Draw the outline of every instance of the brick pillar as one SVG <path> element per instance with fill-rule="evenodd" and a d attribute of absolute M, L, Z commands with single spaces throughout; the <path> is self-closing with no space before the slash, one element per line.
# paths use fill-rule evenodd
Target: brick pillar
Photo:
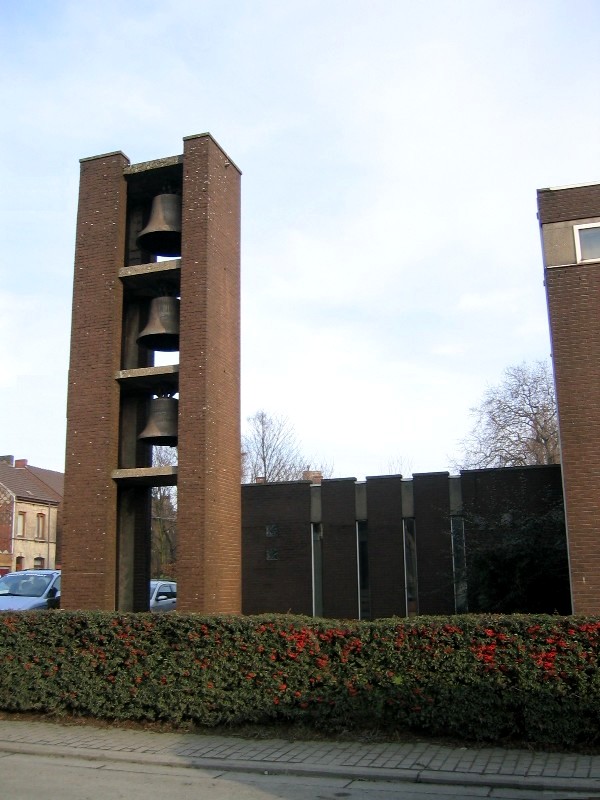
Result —
<path fill-rule="evenodd" d="M 562 473 L 567 526 L 573 613 L 596 614 L 600 611 L 600 259 L 583 261 L 578 258 L 575 244 L 577 235 L 576 224 L 600 224 L 600 185 L 539 190 L 538 195 L 539 220 L 541 225 L 545 272 L 545 280 L 560 429 Z"/>
<path fill-rule="evenodd" d="M 354 478 L 324 480 L 321 485 L 323 537 L 322 550 L 323 616 L 331 618 L 359 618 L 359 595 L 356 508 L 356 482 Z"/>
<path fill-rule="evenodd" d="M 402 495 L 402 476 L 367 477 L 368 533 L 368 554 L 370 581 L 371 618 L 380 618 L 406 615 L 404 563 Z"/>
<path fill-rule="evenodd" d="M 63 573 L 61 607 L 83 609 L 114 608 L 116 587 L 117 488 L 110 475 L 118 460 L 119 389 L 114 377 L 120 362 L 123 288 L 118 276 L 124 258 L 126 213 L 126 183 L 122 172 L 130 162 L 121 152 L 81 160 L 79 204 L 76 233 L 75 267 L 68 395 L 62 553 Z"/>
<path fill-rule="evenodd" d="M 210 136 L 206 134 L 184 139 L 183 211 L 182 232 L 178 458 L 178 610 L 207 613 L 240 613 L 241 607 L 240 323 L 240 172 Z"/>
<path fill-rule="evenodd" d="M 413 474 L 414 511 L 416 530 L 418 581 L 419 614 L 451 614 L 455 611 L 454 594 L 454 583 L 450 521 L 450 509 L 449 476 L 447 472 L 438 473 Z"/>

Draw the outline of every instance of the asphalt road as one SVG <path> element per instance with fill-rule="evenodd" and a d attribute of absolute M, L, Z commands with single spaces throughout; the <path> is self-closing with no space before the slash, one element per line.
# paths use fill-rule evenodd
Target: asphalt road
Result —
<path fill-rule="evenodd" d="M 460 798 L 497 798 L 501 800 L 547 800 L 588 799 L 590 794 L 493 788 L 482 786 L 449 786 L 377 781 L 360 781 L 337 777 L 255 774 L 131 763 L 99 762 L 76 757 L 67 758 L 0 752 L 0 789 L 2 797 L 17 800 L 39 800 L 43 798 L 70 800 L 168 800 L 342 800 L 456 800 Z"/>

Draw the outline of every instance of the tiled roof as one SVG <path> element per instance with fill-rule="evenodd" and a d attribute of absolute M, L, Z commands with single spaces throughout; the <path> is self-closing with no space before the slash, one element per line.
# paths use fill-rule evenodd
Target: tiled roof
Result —
<path fill-rule="evenodd" d="M 5 487 L 19 499 L 55 504 L 59 503 L 62 498 L 51 486 L 34 473 L 37 468 L 26 467 L 22 468 L 15 468 L 9 463 L 0 461 L 0 484 Z M 40 473 L 50 473 L 46 470 L 39 470 Z"/>
<path fill-rule="evenodd" d="M 35 467 L 29 465 L 25 468 L 33 473 L 36 477 L 56 494 L 59 501 L 62 500 L 64 493 L 64 473 Z"/>

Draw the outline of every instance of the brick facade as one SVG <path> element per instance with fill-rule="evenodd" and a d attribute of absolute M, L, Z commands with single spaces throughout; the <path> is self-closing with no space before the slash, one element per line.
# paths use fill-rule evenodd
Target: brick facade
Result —
<path fill-rule="evenodd" d="M 110 474 L 117 465 L 119 420 L 119 386 L 113 378 L 120 365 L 123 290 L 118 274 L 124 258 L 127 190 L 124 171 L 129 162 L 121 152 L 82 160 L 76 236 L 70 363 L 68 382 L 67 421 L 62 557 L 65 566 L 62 587 L 62 603 L 64 608 L 114 608 L 116 603 L 117 549 L 116 543 L 117 487 Z"/>
<path fill-rule="evenodd" d="M 450 512 L 449 473 L 430 473 L 413 475 L 414 513 L 418 551 L 417 566 L 418 570 L 419 614 L 453 613 L 455 609 L 453 589 L 452 545 L 450 533 Z"/>
<path fill-rule="evenodd" d="M 240 172 L 208 133 L 184 139 L 184 154 L 133 166 L 121 152 L 82 160 L 77 228 L 67 420 L 67 437 L 62 555 L 63 567 L 62 606 L 71 609 L 142 610 L 147 608 L 150 571 L 150 494 L 152 485 L 178 485 L 178 542 L 179 608 L 189 611 L 238 613 L 241 608 L 240 395 Z M 154 366 L 154 355 L 136 340 L 147 318 L 151 298 L 165 294 L 180 296 L 179 365 Z M 147 223 L 153 198 L 166 190 L 182 197 L 181 256 L 165 262 L 144 250 L 136 237 Z M 152 445 L 138 438 L 151 413 L 153 396 L 179 395 L 177 467 L 161 469 L 152 465 Z"/>
<path fill-rule="evenodd" d="M 322 547 L 322 561 L 323 616 L 334 618 L 357 618 L 359 614 L 358 551 L 354 479 L 324 480 L 321 485 L 322 519 L 323 538 Z"/>
<path fill-rule="evenodd" d="M 243 543 L 242 559 L 243 569 L 243 610 L 245 614 L 259 614 L 275 610 L 311 616 L 313 612 L 313 575 L 311 541 L 311 488 L 308 482 L 297 483 L 253 484 L 244 486 L 242 495 Z"/>
<path fill-rule="evenodd" d="M 597 614 L 600 610 L 600 368 L 600 262 L 577 262 L 574 225 L 600 222 L 600 185 L 541 190 L 538 194 L 539 219 L 541 224 L 549 321 L 559 418 L 562 470 L 568 535 L 573 611 L 584 614 Z"/>
<path fill-rule="evenodd" d="M 180 351 L 180 409 L 178 493 L 178 609 L 236 613 L 241 610 L 240 364 L 240 173 L 211 137 L 186 138 L 184 145 Z"/>
<path fill-rule="evenodd" d="M 402 496 L 402 476 L 367 477 L 367 534 L 369 571 L 370 613 L 373 618 L 406 615 L 406 603 L 404 577 L 403 521 Z"/>
<path fill-rule="evenodd" d="M 317 615 L 332 618 L 377 618 L 423 614 L 452 614 L 456 611 L 455 579 L 451 519 L 488 519 L 516 508 L 541 516 L 562 500 L 560 466 L 550 466 L 463 471 L 459 477 L 441 473 L 416 474 L 411 481 L 397 476 L 367 477 L 366 485 L 353 479 L 325 480 L 318 486 L 305 481 L 270 484 L 247 484 L 242 486 L 243 507 L 243 613 L 252 614 L 265 612 L 311 614 L 311 591 L 322 591 L 322 608 Z M 414 523 L 417 571 L 417 594 L 408 610 L 406 603 L 407 581 L 405 564 L 403 527 L 406 519 Z M 311 547 L 316 526 L 322 533 L 322 561 L 311 562 Z M 362 558 L 368 560 L 368 598 L 359 582 Z M 466 525 L 467 543 L 478 534 L 473 525 Z M 358 548 L 358 531 L 362 525 L 366 547 Z M 269 561 L 266 551 L 275 548 L 278 557 Z"/>

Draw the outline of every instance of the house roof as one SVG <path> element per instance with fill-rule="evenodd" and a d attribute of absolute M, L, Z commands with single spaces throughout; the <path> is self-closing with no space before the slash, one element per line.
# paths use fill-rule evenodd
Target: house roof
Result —
<path fill-rule="evenodd" d="M 45 469 L 28 465 L 26 469 L 33 473 L 35 477 L 47 486 L 58 496 L 58 500 L 62 500 L 64 493 L 64 473 Z"/>
<path fill-rule="evenodd" d="M 16 468 L 7 462 L 0 461 L 0 483 L 19 499 L 24 500 L 54 504 L 58 504 L 62 499 L 62 494 L 55 490 L 52 484 L 59 486 L 59 479 L 49 476 L 57 476 L 62 474 L 28 466 Z"/>

